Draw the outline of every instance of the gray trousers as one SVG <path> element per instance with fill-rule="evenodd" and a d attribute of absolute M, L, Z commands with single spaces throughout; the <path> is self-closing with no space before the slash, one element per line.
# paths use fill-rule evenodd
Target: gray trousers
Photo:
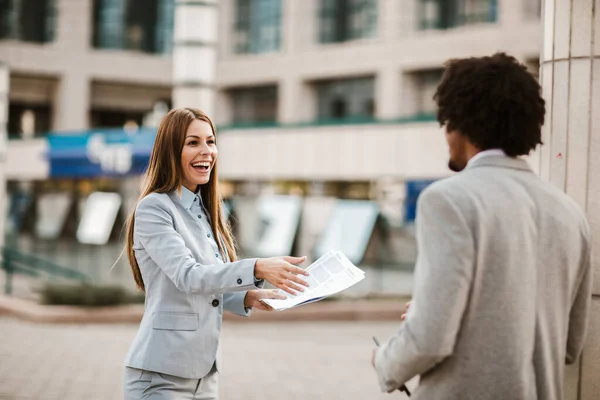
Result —
<path fill-rule="evenodd" d="M 218 373 L 214 365 L 207 375 L 201 379 L 188 379 L 129 367 L 125 367 L 123 384 L 124 400 L 218 400 Z"/>

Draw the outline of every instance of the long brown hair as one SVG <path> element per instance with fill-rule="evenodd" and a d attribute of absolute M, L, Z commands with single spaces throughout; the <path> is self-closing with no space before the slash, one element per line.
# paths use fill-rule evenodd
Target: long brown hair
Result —
<path fill-rule="evenodd" d="M 151 193 L 167 193 L 181 189 L 183 174 L 181 163 L 181 153 L 183 148 L 188 127 L 195 119 L 207 122 L 211 127 L 216 142 L 216 130 L 210 118 L 200 110 L 191 108 L 172 109 L 160 123 L 151 155 L 139 201 Z M 237 254 L 229 225 L 222 212 L 222 200 L 219 189 L 217 168 L 218 164 L 216 159 L 208 183 L 200 186 L 200 193 L 203 203 L 209 214 L 212 222 L 212 230 L 223 259 L 233 261 L 237 260 Z M 145 287 L 133 248 L 135 213 L 135 208 L 126 222 L 126 242 L 124 250 L 127 254 L 128 258 L 137 287 L 145 293 Z"/>

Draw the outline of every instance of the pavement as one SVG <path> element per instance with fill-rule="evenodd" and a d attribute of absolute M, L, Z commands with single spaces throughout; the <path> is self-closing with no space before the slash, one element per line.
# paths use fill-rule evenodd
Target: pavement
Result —
<path fill-rule="evenodd" d="M 397 329 L 399 321 L 255 321 L 251 318 L 239 323 L 225 321 L 222 336 L 223 368 L 220 378 L 220 400 L 257 399 L 365 400 L 402 399 L 406 396 L 398 391 L 391 394 L 381 393 L 370 360 L 373 348 L 372 336 L 377 335 L 382 341 Z M 49 323 L 41 324 L 5 316 L 0 318 L 0 400 L 42 399 L 47 400 L 72 400 L 121 399 L 122 362 L 137 329 L 137 324 L 112 323 L 108 324 L 63 324 Z M 412 381 L 407 386 L 414 389 L 416 382 Z"/>
<path fill-rule="evenodd" d="M 268 312 L 255 310 L 251 317 L 252 321 L 262 322 L 267 321 L 279 322 L 290 321 L 398 321 L 402 313 L 406 299 L 396 298 L 386 299 L 358 299 L 328 300 L 310 304 L 279 312 Z M 106 307 L 95 307 L 91 308 L 72 306 L 43 305 L 32 299 L 20 298 L 12 296 L 0 295 L 0 315 L 4 315 L 27 321 L 43 323 L 140 323 L 145 307 L 141 304 L 135 304 Z M 224 321 L 243 322 L 247 319 L 228 313 L 224 313 Z"/>

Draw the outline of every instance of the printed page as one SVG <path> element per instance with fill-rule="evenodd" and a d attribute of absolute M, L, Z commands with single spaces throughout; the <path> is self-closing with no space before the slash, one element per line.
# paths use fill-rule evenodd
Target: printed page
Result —
<path fill-rule="evenodd" d="M 352 264 L 342 252 L 334 250 L 331 250 L 305 269 L 309 273 L 309 277 L 303 276 L 302 278 L 310 285 L 305 292 L 298 292 L 295 296 L 280 290 L 280 292 L 286 296 L 286 300 L 272 299 L 266 299 L 262 301 L 277 310 L 282 310 L 320 300 L 326 297 L 343 291 L 364 279 L 364 272 Z"/>

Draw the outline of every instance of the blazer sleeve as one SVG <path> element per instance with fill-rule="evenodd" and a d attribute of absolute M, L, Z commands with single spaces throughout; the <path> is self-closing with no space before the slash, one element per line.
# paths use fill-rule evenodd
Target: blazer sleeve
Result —
<path fill-rule="evenodd" d="M 232 262 L 210 265 L 204 265 L 197 262 L 181 236 L 174 228 L 173 219 L 166 206 L 161 200 L 153 196 L 146 196 L 139 204 L 135 212 L 134 231 L 136 237 L 153 261 L 169 278 L 181 292 L 209 295 L 221 294 L 231 292 L 246 291 L 255 287 L 254 270 L 256 259 L 248 259 Z"/>
<path fill-rule="evenodd" d="M 234 293 L 227 293 L 223 294 L 223 305 L 225 310 L 237 315 L 245 317 L 249 317 L 251 315 L 252 309 L 251 307 L 245 307 L 244 304 L 245 297 L 247 292 L 236 292 Z M 255 289 L 263 288 L 264 284 L 264 280 L 255 280 Z"/>
<path fill-rule="evenodd" d="M 237 315 L 245 317 L 249 317 L 251 313 L 251 308 L 244 307 L 244 302 L 247 291 L 242 292 L 228 293 L 223 294 L 223 306 L 225 310 Z"/>
<path fill-rule="evenodd" d="M 466 220 L 448 195 L 433 185 L 421 195 L 418 202 L 416 225 L 417 233 L 418 257 L 415 270 L 415 288 L 410 310 L 405 321 L 395 335 L 390 338 L 376 353 L 375 366 L 382 391 L 393 391 L 416 375 L 422 374 L 453 353 L 457 335 L 462 317 L 466 306 L 473 273 L 474 257 L 474 244 L 473 235 Z"/>
<path fill-rule="evenodd" d="M 593 284 L 591 258 L 589 246 L 583 258 L 584 261 L 581 267 L 581 277 L 575 293 L 575 297 L 570 310 L 567 343 L 565 364 L 573 364 L 579 357 L 582 351 L 586 336 L 592 297 Z"/>

